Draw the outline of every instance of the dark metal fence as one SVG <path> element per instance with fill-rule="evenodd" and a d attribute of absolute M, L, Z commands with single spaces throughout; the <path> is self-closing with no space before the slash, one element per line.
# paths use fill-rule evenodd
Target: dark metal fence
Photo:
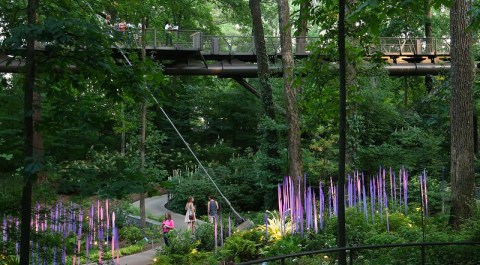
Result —
<path fill-rule="evenodd" d="M 343 250 L 347 252 L 347 264 L 379 264 L 383 265 L 392 264 L 403 264 L 401 265 L 416 264 L 428 265 L 447 264 L 452 265 L 456 264 L 469 265 L 476 265 L 480 264 L 480 242 L 420 242 L 416 243 L 390 244 L 375 245 L 355 246 L 340 248 L 334 248 L 303 252 L 266 258 L 236 264 L 240 265 L 259 264 L 265 265 L 278 264 L 284 265 L 289 264 L 337 264 L 336 259 L 338 252 Z M 312 257 L 312 263 L 299 263 L 298 257 Z"/>

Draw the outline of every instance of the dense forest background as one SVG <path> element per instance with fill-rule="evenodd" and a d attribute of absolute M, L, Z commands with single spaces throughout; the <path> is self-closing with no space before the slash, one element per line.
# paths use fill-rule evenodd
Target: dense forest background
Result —
<path fill-rule="evenodd" d="M 132 66 L 115 63 L 110 50 L 116 40 L 107 35 L 109 28 L 102 23 L 105 14 L 112 14 L 112 21 L 124 20 L 133 25 L 146 24 L 148 28 L 162 28 L 167 19 L 183 29 L 198 29 L 209 35 L 252 35 L 252 25 L 248 1 L 229 0 L 199 1 L 178 0 L 174 1 L 105 1 L 101 0 L 55 1 L 46 0 L 39 3 L 37 25 L 24 25 L 26 1 L 4 1 L 0 2 L 2 49 L 18 48 L 26 37 L 33 34 L 37 40 L 49 43 L 49 53 L 37 59 L 36 97 L 41 115 L 36 127 L 40 153 L 43 157 L 35 167 L 40 173 L 34 188 L 35 199 L 45 200 L 54 199 L 56 194 L 123 198 L 129 194 L 146 192 L 154 195 L 159 186 L 175 194 L 172 207 L 182 208 L 188 195 L 193 195 L 201 200 L 217 192 L 159 109 L 159 105 L 164 109 L 232 204 L 244 211 L 268 208 L 273 205 L 276 183 L 288 174 L 287 129 L 283 84 L 282 78 L 270 78 L 276 117 L 274 121 L 265 117 L 261 100 L 233 80 L 214 77 L 163 76 L 160 63 L 131 54 Z M 449 180 L 450 164 L 450 125 L 449 120 L 450 80 L 448 75 L 391 77 L 378 60 L 365 61 L 366 50 L 379 44 L 379 37 L 424 37 L 428 13 L 432 37 L 449 37 L 449 10 L 446 2 L 429 0 L 415 1 L 373 1 L 348 1 L 347 32 L 348 84 L 347 135 L 347 172 L 362 171 L 367 177 L 377 174 L 380 166 L 396 170 L 405 167 L 413 177 L 426 170 L 432 183 Z M 338 5 L 333 1 L 296 1 L 291 4 L 294 35 L 298 35 L 302 19 L 307 21 L 308 36 L 319 38 L 316 43 L 308 47 L 312 54 L 309 58 L 296 62 L 295 72 L 301 88 L 298 98 L 300 110 L 302 160 L 307 182 L 316 183 L 336 175 L 338 170 L 338 69 L 333 62 L 321 60 L 326 53 L 337 59 L 336 25 Z M 1 74 L 0 91 L 0 172 L 2 201 L 0 212 L 18 212 L 21 193 L 21 172 L 24 165 L 23 74 Z M 266 36 L 279 36 L 276 1 L 261 1 Z M 273 161 L 264 151 L 262 134 L 267 128 L 278 131 L 277 149 L 280 156 Z M 145 162 L 141 159 L 142 102 L 146 104 L 146 119 Z M 479 106 L 479 84 L 477 80 L 474 84 L 475 114 Z M 280 171 L 275 173 L 264 166 L 275 163 Z M 309 2 L 308 12 L 299 12 L 303 2 Z M 72 64 L 76 65 L 79 71 L 61 71 Z M 248 80 L 254 87 L 261 88 L 258 80 L 254 78 Z M 478 46 L 474 46 L 474 60 L 479 61 Z M 158 106 L 151 95 L 160 101 Z"/>

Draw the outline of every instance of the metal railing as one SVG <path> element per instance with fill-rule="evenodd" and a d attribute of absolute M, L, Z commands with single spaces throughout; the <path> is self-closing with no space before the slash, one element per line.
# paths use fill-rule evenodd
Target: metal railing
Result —
<path fill-rule="evenodd" d="M 146 46 L 156 49 L 169 48 L 204 51 L 202 52 L 217 55 L 254 55 L 256 54 L 253 36 L 204 36 L 202 31 L 194 30 L 168 30 L 149 28 L 146 31 Z M 386 56 L 450 56 L 450 38 L 411 38 L 381 37 L 379 43 L 369 47 L 367 53 L 372 54 L 377 51 Z M 110 27 L 108 34 L 112 36 L 116 42 L 122 46 L 127 46 L 133 48 L 141 47 L 141 30 L 130 26 L 125 32 L 121 32 Z M 297 55 L 307 55 L 310 53 L 309 49 L 317 45 L 318 37 L 306 37 L 304 38 L 296 37 L 292 39 L 293 49 Z M 277 55 L 281 54 L 280 37 L 265 37 L 266 50 L 268 55 Z M 43 48 L 46 43 L 37 43 L 38 48 Z"/>
<path fill-rule="evenodd" d="M 200 50 L 202 46 L 203 39 L 203 35 L 201 31 L 189 30 L 159 30 L 150 28 L 146 30 L 146 46 L 155 48 L 160 47 L 173 47 L 181 49 L 193 49 Z"/>
<path fill-rule="evenodd" d="M 245 55 L 252 55 L 256 54 L 253 36 L 205 36 L 204 39 L 203 51 L 213 54 Z M 309 53 L 308 48 L 311 44 L 319 39 L 315 37 L 308 37 L 304 39 L 296 38 L 292 38 L 293 49 L 298 53 L 306 54 Z M 268 55 L 279 55 L 281 51 L 280 37 L 267 37 L 265 39 L 266 51 Z"/>
<path fill-rule="evenodd" d="M 147 28 L 145 34 L 145 46 L 153 48 L 167 48 L 186 49 L 201 50 L 203 41 L 203 34 L 201 31 L 189 30 L 160 30 L 152 28 Z M 113 38 L 123 45 L 133 47 L 141 47 L 141 30 L 136 28 L 128 28 L 125 32 L 113 31 Z"/>
<path fill-rule="evenodd" d="M 380 40 L 380 49 L 379 51 L 385 55 L 450 55 L 450 38 L 403 38 L 385 37 L 381 37 Z"/>
<path fill-rule="evenodd" d="M 313 251 L 303 252 L 260 259 L 246 262 L 236 263 L 239 265 L 264 264 L 298 264 L 297 258 L 307 256 L 322 256 L 318 258 L 319 264 L 335 264 L 335 255 L 340 251 L 345 250 L 347 253 L 347 263 L 351 265 L 356 264 L 422 264 L 439 264 L 437 263 L 429 263 L 429 256 L 435 255 L 436 259 L 443 258 L 437 253 L 429 253 L 427 248 L 438 247 L 442 247 L 461 246 L 465 249 L 465 245 L 475 247 L 476 253 L 469 253 L 473 263 L 462 263 L 462 265 L 473 264 L 478 264 L 480 252 L 480 242 L 419 242 L 417 243 L 390 244 L 359 246 L 354 246 L 342 248 L 336 248 L 324 249 Z M 405 255 L 402 260 L 389 261 L 387 262 L 379 260 L 381 256 L 387 256 L 386 251 L 395 249 L 398 248 L 403 249 Z M 371 253 L 376 250 L 381 250 L 381 253 Z M 447 250 L 445 255 L 452 255 Z M 453 257 L 447 256 L 445 260 Z M 416 249 L 413 252 L 410 248 Z M 377 261 L 373 263 L 371 260 Z M 445 264 L 452 264 L 450 263 L 442 263 Z"/>

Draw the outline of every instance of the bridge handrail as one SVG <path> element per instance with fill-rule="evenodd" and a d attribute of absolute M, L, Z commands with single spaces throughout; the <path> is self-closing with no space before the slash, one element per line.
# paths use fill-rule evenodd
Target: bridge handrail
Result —
<path fill-rule="evenodd" d="M 190 49 L 208 52 L 212 54 L 251 55 L 256 55 L 253 36 L 238 36 L 226 35 L 222 36 L 206 35 L 200 30 L 185 30 L 181 29 L 173 30 L 168 30 L 153 28 L 146 28 L 146 47 L 161 48 Z M 421 37 L 380 37 L 379 42 L 369 47 L 367 52 L 369 56 L 375 52 L 379 52 L 386 56 L 450 56 L 450 39 L 447 37 L 433 37 L 429 38 Z M 109 27 L 109 34 L 124 46 L 137 47 L 141 46 L 141 29 L 134 27 L 130 27 L 124 33 Z M 305 39 L 298 37 L 292 37 L 293 48 L 296 54 L 309 54 L 309 48 L 320 37 L 305 37 Z M 268 55 L 279 55 L 281 51 L 280 42 L 280 38 L 275 36 L 268 36 L 264 38 Z M 40 49 L 49 43 L 37 43 Z"/>
<path fill-rule="evenodd" d="M 349 252 L 350 258 L 350 264 L 353 264 L 353 253 L 358 250 L 375 249 L 392 248 L 405 247 L 419 247 L 424 248 L 430 246 L 471 246 L 480 245 L 480 242 L 416 242 L 412 243 L 388 244 L 371 245 L 359 246 L 353 246 L 338 248 L 332 248 L 310 251 L 290 254 L 272 257 L 266 258 L 250 261 L 238 263 L 236 264 L 240 265 L 244 265 L 261 264 L 265 262 L 276 261 L 280 260 L 281 264 L 285 264 L 285 259 L 327 253 L 331 253 L 338 252 L 344 250 Z M 422 256 L 422 265 L 425 260 Z M 423 255 L 423 253 L 420 254 Z"/>
<path fill-rule="evenodd" d="M 380 52 L 388 56 L 389 55 L 450 55 L 450 38 L 438 37 L 425 38 L 413 37 L 403 38 L 393 37 L 380 37 Z"/>
<path fill-rule="evenodd" d="M 203 41 L 203 33 L 198 30 L 186 30 L 180 29 L 172 30 L 168 30 L 152 28 L 146 28 L 146 46 L 149 47 L 159 48 L 164 47 L 180 48 L 191 49 L 201 49 Z M 136 36 L 135 40 L 135 44 L 140 45 L 141 30 L 137 29 L 130 32 Z"/>
<path fill-rule="evenodd" d="M 205 35 L 204 38 L 203 50 L 212 54 L 255 54 L 254 36 L 239 36 L 227 35 L 223 36 L 209 35 Z M 281 52 L 280 37 L 272 36 L 266 36 L 265 39 L 267 54 L 272 55 L 279 55 Z M 305 54 L 309 53 L 307 48 L 310 43 L 319 39 L 318 37 L 306 37 L 304 45 L 299 45 L 301 39 L 297 37 L 292 38 L 293 49 L 298 53 Z"/>

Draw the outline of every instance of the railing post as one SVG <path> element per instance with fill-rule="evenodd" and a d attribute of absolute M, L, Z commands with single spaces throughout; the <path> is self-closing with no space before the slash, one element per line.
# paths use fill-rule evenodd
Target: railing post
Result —
<path fill-rule="evenodd" d="M 414 54 L 417 55 L 421 54 L 422 52 L 422 39 L 416 38 L 415 41 L 415 49 Z"/>
<path fill-rule="evenodd" d="M 307 42 L 306 38 L 302 36 L 303 37 L 296 37 L 295 40 L 296 45 L 295 49 L 297 54 L 305 54 L 307 43 Z"/>
<path fill-rule="evenodd" d="M 192 34 L 193 48 L 196 49 L 201 50 L 202 44 L 202 39 L 201 34 L 202 36 L 201 32 L 196 32 Z"/>
<path fill-rule="evenodd" d="M 421 249 L 421 264 L 424 265 L 425 265 L 426 259 L 426 251 L 425 246 L 426 245 L 422 244 Z"/>
<path fill-rule="evenodd" d="M 154 29 L 154 46 L 156 49 L 157 45 L 157 31 L 158 30 Z"/>
<path fill-rule="evenodd" d="M 212 42 L 211 53 L 214 54 L 219 54 L 219 38 L 217 37 L 212 37 Z"/>
<path fill-rule="evenodd" d="M 282 258 L 281 261 L 281 265 L 285 265 L 285 258 Z"/>
<path fill-rule="evenodd" d="M 348 250 L 349 254 L 349 264 L 352 265 L 353 265 L 353 250 Z"/>

